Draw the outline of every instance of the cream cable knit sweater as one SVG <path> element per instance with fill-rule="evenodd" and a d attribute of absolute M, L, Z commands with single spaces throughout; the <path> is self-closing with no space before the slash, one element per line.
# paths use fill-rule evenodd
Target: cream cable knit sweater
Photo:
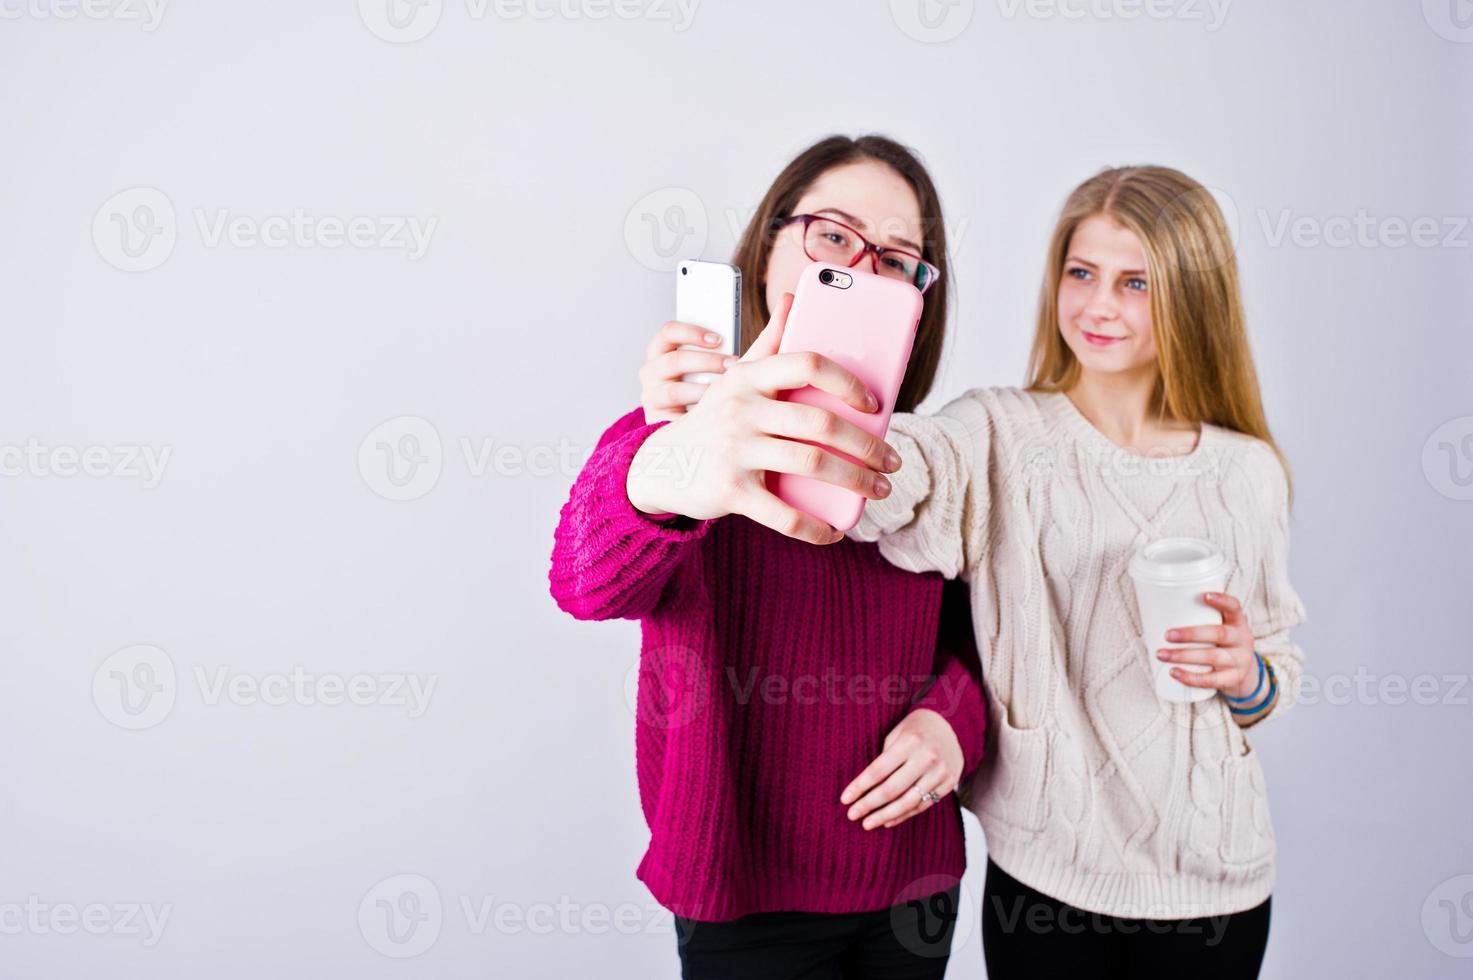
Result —
<path fill-rule="evenodd" d="M 1273 889 L 1275 846 L 1260 763 L 1221 697 L 1191 705 L 1165 703 L 1154 694 L 1127 564 L 1135 548 L 1151 539 L 1178 535 L 1205 538 L 1224 550 L 1233 566 L 1225 591 L 1242 600 L 1260 652 L 1275 663 L 1281 690 L 1272 718 L 1290 709 L 1301 672 L 1302 653 L 1289 639 L 1289 629 L 1304 620 L 1303 606 L 1287 579 L 1288 517 L 1286 476 L 1271 448 L 1256 438 L 1207 424 L 1190 454 L 1147 457 L 1119 448 L 1091 424 L 1063 394 L 998 388 L 970 390 L 933 416 L 895 415 L 888 439 L 904 459 L 888 499 L 871 501 L 851 537 L 878 541 L 883 556 L 901 568 L 967 579 L 991 712 L 987 758 L 964 798 L 984 826 L 989 855 L 1011 875 L 1058 900 L 1095 913 L 1165 919 L 1227 914 L 1259 905 Z"/>

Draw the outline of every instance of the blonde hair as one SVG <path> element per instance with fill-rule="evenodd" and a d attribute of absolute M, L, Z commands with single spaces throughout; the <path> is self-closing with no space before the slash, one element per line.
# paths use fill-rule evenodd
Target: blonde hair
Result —
<path fill-rule="evenodd" d="M 1058 293 L 1065 260 L 1073 233 L 1085 218 L 1106 215 L 1135 234 L 1145 251 L 1158 373 L 1150 410 L 1159 417 L 1217 425 L 1256 437 L 1269 445 L 1282 463 L 1292 496 L 1292 477 L 1286 457 L 1269 432 L 1248 340 L 1231 235 L 1217 203 L 1206 188 L 1178 170 L 1157 166 L 1133 166 L 1104 170 L 1072 191 L 1062 210 L 1050 244 L 1028 374 L 1028 390 L 1062 392 L 1071 389 L 1082 369 L 1059 330 Z"/>

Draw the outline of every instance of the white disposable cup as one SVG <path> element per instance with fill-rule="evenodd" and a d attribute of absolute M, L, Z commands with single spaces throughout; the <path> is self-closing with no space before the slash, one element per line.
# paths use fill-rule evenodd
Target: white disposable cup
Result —
<path fill-rule="evenodd" d="M 1207 700 L 1216 694 L 1215 689 L 1191 687 L 1178 681 L 1170 672 L 1177 666 L 1188 672 L 1205 673 L 1213 669 L 1205 665 L 1167 663 L 1156 655 L 1161 648 L 1203 648 L 1211 644 L 1166 642 L 1167 629 L 1221 623 L 1221 613 L 1201 600 L 1204 591 L 1222 592 L 1225 588 L 1229 564 L 1222 552 L 1209 542 L 1188 537 L 1172 537 L 1153 541 L 1140 548 L 1130 561 L 1129 574 L 1133 578 L 1142 627 L 1142 638 L 1148 654 L 1155 690 L 1162 699 L 1176 703 L 1191 703 Z"/>

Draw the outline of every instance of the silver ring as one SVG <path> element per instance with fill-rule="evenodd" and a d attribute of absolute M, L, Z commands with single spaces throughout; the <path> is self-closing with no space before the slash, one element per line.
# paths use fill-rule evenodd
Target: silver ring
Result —
<path fill-rule="evenodd" d="M 922 801 L 928 803 L 934 803 L 939 802 L 942 798 L 940 795 L 933 791 L 929 791 L 922 794 L 921 797 Z"/>

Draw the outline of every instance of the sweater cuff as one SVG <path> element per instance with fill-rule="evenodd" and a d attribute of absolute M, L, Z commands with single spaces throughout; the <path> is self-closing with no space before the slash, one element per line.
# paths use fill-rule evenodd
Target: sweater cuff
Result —
<path fill-rule="evenodd" d="M 986 705 L 977 681 L 959 659 L 948 659 L 948 663 L 927 692 L 914 702 L 912 710 L 927 708 L 939 713 L 948 721 L 957 737 L 963 753 L 964 759 L 961 781 L 965 781 L 978 768 L 984 756 L 986 723 Z"/>
<path fill-rule="evenodd" d="M 612 443 L 609 454 L 599 467 L 597 478 L 589 489 L 604 502 L 603 515 L 613 533 L 629 536 L 636 541 L 680 543 L 698 540 L 707 534 L 713 521 L 692 519 L 679 514 L 647 514 L 637 509 L 628 499 L 627 482 L 633 459 L 650 435 L 668 423 L 668 419 L 635 427 Z"/>

